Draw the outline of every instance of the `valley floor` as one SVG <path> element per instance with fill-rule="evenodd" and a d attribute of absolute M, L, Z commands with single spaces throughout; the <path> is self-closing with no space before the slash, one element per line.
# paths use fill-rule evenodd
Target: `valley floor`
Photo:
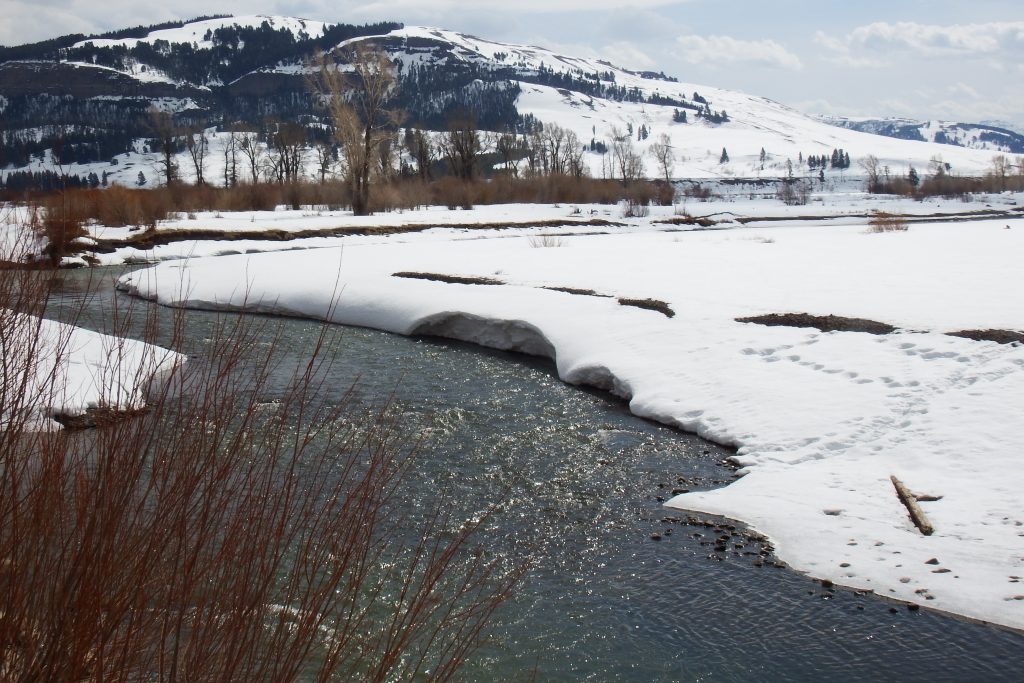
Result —
<path fill-rule="evenodd" d="M 1019 196 L 998 195 L 979 203 L 918 203 L 863 196 L 825 197 L 802 208 L 740 198 L 685 205 L 686 213 L 720 221 L 706 229 L 663 221 L 682 218 L 680 209 L 656 209 L 646 218 L 624 218 L 615 206 L 481 207 L 470 212 L 433 209 L 359 219 L 318 211 L 188 217 L 159 227 L 168 232 L 200 225 L 253 233 L 251 241 L 184 239 L 146 250 L 125 246 L 97 257 L 109 262 L 167 260 L 121 278 L 121 288 L 168 305 L 297 315 L 407 334 L 433 334 L 552 357 L 564 381 L 601 387 L 628 399 L 633 412 L 735 447 L 742 477 L 719 491 L 680 494 L 666 504 L 740 519 L 772 538 L 783 561 L 818 578 L 990 622 L 1024 629 L 1024 518 L 1018 502 L 1024 481 L 1016 440 L 1024 430 L 1024 345 L 968 340 L 946 334 L 964 330 L 1023 330 L 1024 228 Z M 863 318 L 890 324 L 896 331 L 881 335 L 737 322 L 738 318 L 774 313 L 803 313 Z M 904 232 L 870 233 L 866 216 L 875 207 L 931 217 Z M 889 477 L 896 476 L 917 495 L 936 533 L 926 537 L 913 525 Z M 304 230 L 358 228 L 364 233 L 269 243 L 258 238 L 263 229 Z M 93 239 L 123 239 L 129 231 L 93 226 Z M 388 236 L 365 228 L 404 226 L 417 230 Z"/>

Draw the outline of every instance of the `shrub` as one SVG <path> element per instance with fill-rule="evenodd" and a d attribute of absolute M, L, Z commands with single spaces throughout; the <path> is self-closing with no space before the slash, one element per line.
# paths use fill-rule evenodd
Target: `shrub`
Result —
<path fill-rule="evenodd" d="M 529 243 L 532 248 L 555 248 L 563 246 L 564 243 L 562 238 L 556 235 L 546 234 L 529 236 Z"/>
<path fill-rule="evenodd" d="M 480 642 L 483 628 L 522 571 L 506 571 L 469 546 L 471 535 L 486 519 L 465 523 L 447 517 L 442 503 L 424 519 L 408 519 L 400 493 L 412 447 L 384 409 L 371 419 L 356 419 L 347 402 L 329 400 L 322 394 L 334 340 L 326 327 L 294 369 L 275 360 L 273 330 L 245 315 L 220 320 L 194 355 L 159 384 L 113 372 L 105 381 L 147 385 L 149 411 L 120 421 L 114 406 L 103 407 L 98 429 L 60 434 L 34 431 L 31 417 L 46 411 L 62 388 L 60 373 L 44 368 L 71 353 L 66 333 L 54 340 L 46 358 L 35 316 L 44 313 L 55 274 L 15 270 L 0 280 L 0 377 L 0 561 L 0 677 L 4 680 L 104 680 L 289 681 L 298 680 L 449 680 Z M 152 307 L 144 320 L 115 309 L 111 332 L 158 330 Z M 166 345 L 183 344 L 180 316 Z"/>
<path fill-rule="evenodd" d="M 904 216 L 880 211 L 875 211 L 869 221 L 869 231 L 873 233 L 908 231 L 908 224 Z"/>

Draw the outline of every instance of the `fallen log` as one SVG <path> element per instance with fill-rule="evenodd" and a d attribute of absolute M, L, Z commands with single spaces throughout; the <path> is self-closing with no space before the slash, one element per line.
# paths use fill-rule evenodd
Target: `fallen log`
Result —
<path fill-rule="evenodd" d="M 917 500 L 907 487 L 896 477 L 892 474 L 891 479 L 900 500 L 908 510 L 910 518 L 923 535 L 929 536 L 934 533 L 934 528 L 927 518 L 918 504 Z"/>

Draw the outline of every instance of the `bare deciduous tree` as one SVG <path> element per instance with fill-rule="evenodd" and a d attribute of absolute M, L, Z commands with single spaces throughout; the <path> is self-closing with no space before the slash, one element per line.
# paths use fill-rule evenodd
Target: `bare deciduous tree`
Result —
<path fill-rule="evenodd" d="M 518 168 L 521 157 L 522 149 L 522 143 L 515 132 L 510 130 L 505 130 L 498 134 L 495 141 L 495 150 L 501 159 L 501 162 L 510 177 L 518 177 Z"/>
<path fill-rule="evenodd" d="M 161 171 L 164 177 L 165 185 L 170 186 L 177 180 L 177 165 L 174 158 L 178 148 L 178 142 L 180 135 L 180 130 L 175 123 L 173 115 L 151 106 L 148 111 L 149 117 L 149 126 L 157 142 L 161 158 Z"/>
<path fill-rule="evenodd" d="M 388 106 L 395 88 L 396 82 L 393 66 L 385 54 L 360 43 L 343 55 L 343 59 L 351 67 L 351 72 L 342 71 L 338 66 L 336 57 L 320 54 L 313 59 L 310 88 L 327 108 L 333 122 L 335 135 L 343 155 L 354 215 L 368 215 L 370 211 L 370 196 L 372 175 L 377 158 L 378 147 L 391 137 L 391 132 L 401 119 L 401 112 Z"/>
<path fill-rule="evenodd" d="M 264 166 L 264 160 L 265 152 L 257 137 L 256 133 L 252 132 L 244 132 L 239 134 L 238 145 L 239 150 L 248 162 L 250 173 L 250 182 L 255 185 L 259 183 L 260 175 L 261 171 Z"/>
<path fill-rule="evenodd" d="M 650 145 L 649 151 L 662 175 L 665 182 L 670 184 L 675 161 L 673 149 L 671 143 L 671 138 L 668 134 L 662 133 L 655 142 Z"/>
<path fill-rule="evenodd" d="M 238 153 L 239 133 L 233 126 L 229 131 L 222 150 L 224 167 L 223 172 L 223 181 L 224 187 L 234 187 L 237 183 L 237 163 Z"/>
<path fill-rule="evenodd" d="M 278 181 L 282 183 L 296 183 L 300 178 L 307 137 L 306 130 L 302 125 L 291 122 L 278 123 L 270 138 Z"/>
<path fill-rule="evenodd" d="M 188 130 L 184 136 L 185 145 L 193 164 L 196 180 L 196 185 L 205 185 L 205 162 L 208 151 L 208 143 L 203 126 L 199 123 L 198 130 L 192 129 Z"/>
<path fill-rule="evenodd" d="M 617 171 L 620 179 L 625 185 L 643 178 L 643 160 L 633 144 L 631 133 L 623 133 L 618 129 L 612 126 L 611 133 L 611 152 L 613 167 L 613 172 Z"/>
<path fill-rule="evenodd" d="M 432 166 L 436 158 L 437 148 L 427 131 L 417 128 L 407 130 L 406 141 L 406 148 L 417 164 L 417 174 L 422 181 L 429 181 L 432 177 Z"/>
<path fill-rule="evenodd" d="M 449 122 L 448 131 L 439 141 L 439 147 L 442 154 L 448 162 L 451 174 L 463 180 L 471 180 L 476 176 L 478 160 L 483 147 L 475 122 L 471 116 L 460 116 Z"/>
<path fill-rule="evenodd" d="M 882 168 L 879 159 L 873 155 L 868 155 L 858 161 L 858 165 L 864 170 L 867 182 L 867 188 L 869 193 L 876 193 L 880 191 L 882 186 L 881 180 L 882 174 Z"/>

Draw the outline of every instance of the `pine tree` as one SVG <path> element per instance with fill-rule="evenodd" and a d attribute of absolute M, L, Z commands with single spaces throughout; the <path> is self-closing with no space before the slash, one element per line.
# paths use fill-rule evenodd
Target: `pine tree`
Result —
<path fill-rule="evenodd" d="M 720 164 L 724 164 L 729 162 L 729 157 L 726 148 L 723 147 L 722 153 L 720 159 Z"/>
<path fill-rule="evenodd" d="M 143 186 L 148 182 L 143 172 L 139 171 L 136 183 L 139 187 Z"/>
<path fill-rule="evenodd" d="M 908 171 L 907 180 L 910 185 L 915 188 L 919 186 L 920 180 L 918 173 L 915 168 L 911 166 Z"/>

